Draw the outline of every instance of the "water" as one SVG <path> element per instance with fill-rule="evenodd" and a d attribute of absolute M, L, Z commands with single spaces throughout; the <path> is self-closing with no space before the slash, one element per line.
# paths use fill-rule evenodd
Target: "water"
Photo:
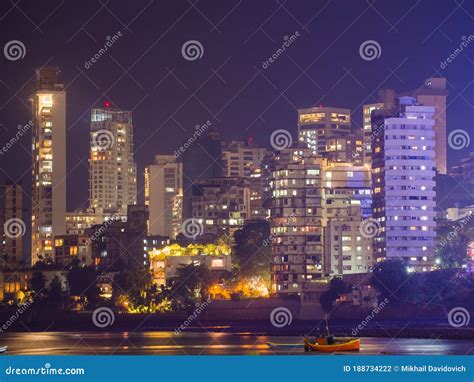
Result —
<path fill-rule="evenodd" d="M 297 343 L 301 341 L 301 337 L 288 336 L 270 336 L 247 333 L 186 332 L 176 335 L 172 332 L 156 331 L 146 332 L 53 332 L 4 333 L 0 340 L 0 345 L 8 345 L 8 355 L 123 355 L 127 354 L 144 355 L 226 355 L 230 354 L 267 355 L 283 354 L 304 355 L 313 355 L 321 353 L 304 353 L 302 346 L 294 348 L 286 348 L 270 349 L 266 342 L 289 343 Z M 372 355 L 376 354 L 423 355 L 467 355 L 474 350 L 472 341 L 462 340 L 418 339 L 390 338 L 362 338 L 360 354 Z"/>

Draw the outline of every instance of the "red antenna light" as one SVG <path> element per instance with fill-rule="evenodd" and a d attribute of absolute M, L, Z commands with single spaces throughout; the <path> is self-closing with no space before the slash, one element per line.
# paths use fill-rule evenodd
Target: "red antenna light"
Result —
<path fill-rule="evenodd" d="M 112 104 L 108 101 L 105 101 L 104 105 L 105 103 L 105 107 L 109 108 L 111 105 Z"/>

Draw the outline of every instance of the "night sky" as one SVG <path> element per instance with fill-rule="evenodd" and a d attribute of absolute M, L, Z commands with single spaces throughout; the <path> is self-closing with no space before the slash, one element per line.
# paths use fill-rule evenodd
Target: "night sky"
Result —
<path fill-rule="evenodd" d="M 378 89 L 392 87 L 400 91 L 416 89 L 430 76 L 446 76 L 449 84 L 448 130 L 461 129 L 472 131 L 474 119 L 473 106 L 474 42 L 443 70 L 439 65 L 462 43 L 462 37 L 473 34 L 474 1 L 367 1 L 363 0 L 253 1 L 151 1 L 5 1 L 0 4 L 0 42 L 2 47 L 11 40 L 20 40 L 26 47 L 26 57 L 13 62 L 0 55 L 0 138 L 2 146 L 14 136 L 18 125 L 29 122 L 28 87 L 37 66 L 54 65 L 60 66 L 67 89 L 67 126 L 68 210 L 88 206 L 88 161 L 90 108 L 103 106 L 106 99 L 119 108 L 133 110 L 139 201 L 143 200 L 143 168 L 159 153 L 172 154 L 198 125 L 210 120 L 224 138 L 242 139 L 252 136 L 258 144 L 269 147 L 270 133 L 277 129 L 288 129 L 296 137 L 296 109 L 320 105 L 351 108 L 356 127 L 361 125 L 361 105 L 377 101 Z M 0 158 L 0 171 L 15 180 L 22 179 L 28 196 L 31 179 L 30 135 L 26 136 Z M 370 61 L 362 60 L 358 49 L 365 40 L 376 40 L 381 46 L 380 58 Z M 183 59 L 181 46 L 188 40 L 198 40 L 203 46 L 203 57 L 194 61 Z M 265 70 L 261 65 L 282 45 L 286 36 L 293 36 L 297 31 L 300 36 Z M 118 33 L 122 35 L 96 63 L 86 70 L 85 62 L 95 55 L 108 39 Z M 450 164 L 469 154 L 470 148 L 458 151 L 448 150 Z M 29 198 L 25 196 L 25 205 L 29 208 Z"/>

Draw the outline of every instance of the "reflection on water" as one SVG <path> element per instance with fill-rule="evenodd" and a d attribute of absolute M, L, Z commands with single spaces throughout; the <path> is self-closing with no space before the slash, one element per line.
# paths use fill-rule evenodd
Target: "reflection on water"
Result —
<path fill-rule="evenodd" d="M 67 332 L 27 333 L 4 333 L 0 341 L 0 345 L 8 345 L 8 354 L 37 355 L 52 354 L 56 355 L 89 354 L 93 355 L 134 354 L 161 355 L 194 355 L 205 354 L 209 355 L 228 354 L 268 355 L 277 354 L 292 354 L 296 355 L 309 354 L 314 355 L 319 353 L 304 353 L 302 346 L 275 348 L 269 348 L 266 342 L 272 342 L 290 344 L 297 344 L 301 342 L 301 337 L 290 337 L 265 336 L 249 333 L 218 333 L 214 332 L 200 333 L 187 332 L 176 335 L 172 332 L 153 331 L 152 332 Z M 362 338 L 360 354 L 423 354 L 427 355 L 442 354 L 456 354 L 461 355 L 470 354 L 473 342 L 461 340 L 369 338 Z"/>

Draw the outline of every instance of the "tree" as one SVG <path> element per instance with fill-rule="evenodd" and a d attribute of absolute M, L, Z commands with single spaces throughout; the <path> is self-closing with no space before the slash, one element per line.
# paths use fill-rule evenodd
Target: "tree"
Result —
<path fill-rule="evenodd" d="M 36 299 L 38 297 L 44 296 L 45 292 L 45 284 L 46 282 L 45 277 L 43 273 L 39 271 L 34 271 L 29 281 L 29 288 L 33 293 Z"/>
<path fill-rule="evenodd" d="M 258 221 L 245 224 L 244 227 L 238 230 L 234 233 L 235 247 L 234 255 L 238 268 L 238 276 L 245 277 L 259 276 L 269 280 L 270 273 L 271 245 L 270 226 L 268 221 Z"/>
<path fill-rule="evenodd" d="M 159 305 L 164 301 L 165 295 L 161 296 L 156 285 L 153 283 L 153 279 L 149 269 L 143 268 L 131 268 L 123 271 L 116 275 L 114 280 L 113 298 L 117 306 L 123 306 L 128 312 L 143 313 L 152 313 L 159 309 Z"/>
<path fill-rule="evenodd" d="M 56 307 L 60 306 L 62 301 L 61 300 L 62 287 L 61 282 L 58 276 L 55 276 L 50 283 L 47 299 L 50 304 Z"/>
<path fill-rule="evenodd" d="M 464 234 L 460 233 L 452 239 L 446 241 L 444 245 L 439 245 L 435 251 L 440 259 L 440 267 L 445 268 L 460 268 L 466 263 L 467 257 L 467 249 L 470 239 Z"/>
<path fill-rule="evenodd" d="M 72 296 L 79 296 L 87 299 L 87 303 L 90 308 L 94 308 L 99 298 L 99 290 L 97 284 L 97 272 L 93 266 L 81 266 L 78 261 L 74 261 L 71 265 L 67 277 L 69 288 L 69 294 Z"/>
<path fill-rule="evenodd" d="M 406 284 L 409 277 L 405 264 L 402 260 L 396 259 L 391 259 L 376 264 L 373 270 L 371 281 L 371 284 L 377 288 L 381 295 L 382 299 L 387 298 L 390 300 L 394 297 L 398 298 L 399 300 L 403 300 L 407 290 L 407 286 Z"/>
<path fill-rule="evenodd" d="M 336 277 L 331 280 L 328 290 L 322 293 L 319 300 L 322 308 L 325 313 L 326 329 L 328 336 L 329 334 L 329 329 L 328 322 L 329 316 L 333 308 L 334 303 L 341 294 L 348 293 L 352 291 L 352 285 L 343 281 L 340 277 Z"/>
<path fill-rule="evenodd" d="M 208 291 L 212 284 L 217 281 L 210 270 L 204 264 L 196 265 L 192 263 L 190 264 L 181 266 L 177 271 L 177 276 L 172 280 L 171 293 L 175 299 L 178 309 L 192 306 L 197 302 L 202 302 L 208 299 L 209 295 Z"/>

